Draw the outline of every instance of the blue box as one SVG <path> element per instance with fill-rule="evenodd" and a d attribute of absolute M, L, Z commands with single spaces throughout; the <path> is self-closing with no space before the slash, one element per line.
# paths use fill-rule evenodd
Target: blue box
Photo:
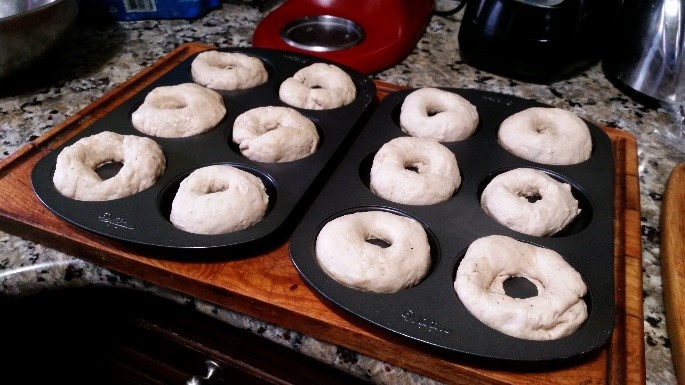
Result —
<path fill-rule="evenodd" d="M 80 0 L 80 6 L 84 12 L 100 16 L 107 16 L 116 20 L 126 21 L 152 19 L 193 19 L 201 17 L 210 10 L 219 6 L 220 0 Z"/>

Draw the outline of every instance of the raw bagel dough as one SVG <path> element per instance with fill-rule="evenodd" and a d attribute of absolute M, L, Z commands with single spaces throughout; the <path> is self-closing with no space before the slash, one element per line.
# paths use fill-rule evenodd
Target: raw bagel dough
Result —
<path fill-rule="evenodd" d="M 556 165 L 567 165 L 576 164 L 589 159 L 592 149 L 591 136 L 587 124 L 580 118 L 571 112 L 558 108 L 534 107 L 519 112 L 509 117 L 502 122 L 498 131 L 498 140 L 501 146 L 513 154 L 527 160 L 543 164 Z"/>
<path fill-rule="evenodd" d="M 432 139 L 442 142 L 448 142 L 464 140 L 473 134 L 479 122 L 479 117 L 475 106 L 466 99 L 455 93 L 435 88 L 421 88 L 410 93 L 402 103 L 400 117 L 400 125 L 402 130 L 412 136 Z"/>
<path fill-rule="evenodd" d="M 314 123 L 294 109 L 286 107 L 260 107 L 249 110 L 238 116 L 234 123 L 232 136 L 234 142 L 238 144 L 242 154 L 249 159 L 260 162 L 276 163 L 294 161 L 305 157 L 315 152 L 319 142 L 319 134 Z"/>
<path fill-rule="evenodd" d="M 181 182 L 177 193 L 172 202 L 170 217 L 170 222 L 179 229 L 192 233 L 201 234 L 219 234 L 228 233 L 244 229 L 260 221 L 265 215 L 269 200 L 265 187 L 260 178 L 250 173 L 228 165 L 212 165 L 195 170 Z"/>
<path fill-rule="evenodd" d="M 337 108 L 351 103 L 356 97 L 356 88 L 350 76 L 344 71 L 335 65 L 323 63 L 315 63 L 307 67 L 301 69 L 282 83 L 279 89 L 279 96 L 282 101 L 292 106 L 305 109 L 322 110 Z"/>
<path fill-rule="evenodd" d="M 261 59 L 237 52 L 224 52 L 212 50 L 199 53 L 191 64 L 191 73 L 193 80 L 199 84 L 213 89 L 222 90 L 238 90 L 250 88 L 263 84 L 268 80 L 268 74 Z"/>
<path fill-rule="evenodd" d="M 398 137 L 384 144 L 375 155 L 370 173 L 370 189 L 377 195 L 392 202 L 413 205 L 428 205 L 442 202 L 450 198 L 461 183 L 461 179 L 455 155 L 446 147 L 435 140 L 413 137 Z"/>
<path fill-rule="evenodd" d="M 498 175 L 484 188 L 481 197 L 481 205 L 484 211 L 501 224 L 513 230 L 526 234 L 536 236 L 546 236 L 555 234 L 569 224 L 581 211 L 578 206 L 578 201 L 572 196 L 570 184 L 560 182 L 552 178 L 542 171 L 526 168 L 517 168 Z M 531 203 L 528 198 L 539 198 L 539 199 Z"/>
<path fill-rule="evenodd" d="M 141 132 L 152 136 L 170 138 L 186 137 L 206 132 L 214 127 L 222 120 L 226 113 L 222 96 L 215 91 L 194 83 L 184 83 L 179 85 L 167 86 L 161 86 L 154 89 L 146 96 L 143 103 L 132 115 L 132 122 L 134 127 Z"/>
<path fill-rule="evenodd" d="M 57 157 L 53 181 L 55 187 L 64 196 L 82 201 L 103 201 L 121 198 L 131 195 L 146 189 L 155 183 L 159 176 L 164 172 L 166 165 L 166 159 L 159 145 L 153 140 L 149 138 L 130 135 L 121 135 L 113 132 L 105 131 L 94 135 L 82 138 L 73 144 L 64 148 Z M 111 162 L 124 164 L 116 175 L 103 181 L 96 171 L 99 166 Z"/>
<path fill-rule="evenodd" d="M 454 286 L 459 298 L 471 314 L 490 327 L 510 336 L 531 340 L 553 340 L 569 335 L 576 331 L 587 318 L 587 307 L 583 299 L 586 294 L 587 288 L 580 274 L 555 251 L 525 243 L 500 235 L 493 235 L 478 239 L 470 245 L 457 270 Z M 538 295 L 528 298 L 514 298 L 505 294 L 503 283 L 511 277 L 524 277 L 536 286 Z"/>
<path fill-rule="evenodd" d="M 318 234 L 316 242 L 316 257 L 324 272 L 343 285 L 365 291 L 381 293 L 392 293 L 415 285 L 423 279 L 431 265 L 430 248 L 426 232 L 419 222 L 411 218 L 383 211 L 366 211 L 340 216 L 327 223 Z M 384 248 L 367 242 L 374 239 L 386 242 L 389 246 Z"/>

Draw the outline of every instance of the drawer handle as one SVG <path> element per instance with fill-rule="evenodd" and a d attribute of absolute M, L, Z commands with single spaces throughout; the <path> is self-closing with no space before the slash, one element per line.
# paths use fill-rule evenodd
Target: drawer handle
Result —
<path fill-rule="evenodd" d="M 220 366 L 215 362 L 211 360 L 205 360 L 206 371 L 207 375 L 203 376 L 192 376 L 186 383 L 186 385 L 210 385 L 214 383 L 219 383 L 222 379 L 222 370 Z"/>

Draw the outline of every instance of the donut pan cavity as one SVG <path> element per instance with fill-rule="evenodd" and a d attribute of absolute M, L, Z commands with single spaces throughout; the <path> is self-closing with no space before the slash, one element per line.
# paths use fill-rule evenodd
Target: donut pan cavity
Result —
<path fill-rule="evenodd" d="M 294 232 L 290 245 L 291 260 L 307 283 L 324 298 L 357 317 L 412 341 L 446 353 L 487 362 L 546 363 L 557 363 L 579 358 L 605 344 L 614 328 L 613 237 L 613 166 L 611 141 L 601 129 L 588 122 L 593 143 L 591 159 L 577 165 L 548 166 L 524 160 L 509 153 L 497 143 L 497 128 L 505 118 L 526 108 L 544 105 L 536 101 L 479 90 L 442 88 L 462 95 L 478 108 L 480 121 L 475 134 L 464 141 L 444 143 L 456 156 L 462 178 L 461 186 L 448 201 L 429 206 L 415 206 L 392 203 L 373 194 L 369 188 L 369 173 L 374 155 L 383 144 L 396 137 L 406 136 L 399 127 L 399 107 L 412 89 L 393 92 L 383 99 Z M 588 319 L 576 332 L 566 337 L 549 341 L 533 341 L 508 336 L 484 325 L 469 312 L 460 301 L 453 287 L 457 267 L 470 243 L 481 237 L 494 234 L 504 235 L 557 251 L 581 274 L 589 290 L 584 300 L 588 307 Z M 325 274 L 316 261 L 315 248 L 317 234 L 323 225 L 337 216 L 364 210 L 384 210 L 415 218 L 424 225 L 431 243 L 432 267 L 424 280 L 414 287 L 390 294 L 369 293 L 341 285 Z M 497 174 L 518 167 L 530 167 L 544 171 L 554 178 L 571 184 L 574 196 L 578 199 L 582 212 L 566 229 L 552 237 L 535 237 L 516 232 L 496 223 L 480 208 L 479 197 L 486 184 Z M 508 294 L 515 296 L 530 296 L 528 281 L 512 278 Z"/>
<path fill-rule="evenodd" d="M 111 131 L 127 135 L 148 136 L 134 129 L 131 123 L 131 115 L 142 103 L 146 95 L 156 87 L 192 82 L 190 67 L 195 55 L 183 61 L 145 88 L 125 101 L 71 139 L 42 158 L 33 169 L 31 177 L 33 188 L 39 199 L 52 211 L 65 220 L 94 233 L 145 248 L 161 249 L 167 253 L 154 255 L 170 255 L 179 250 L 185 255 L 196 250 L 206 256 L 217 250 L 219 256 L 226 257 L 221 251 L 264 247 L 280 236 L 289 221 L 295 218 L 310 200 L 352 136 L 375 97 L 376 89 L 372 81 L 356 72 L 342 67 L 351 77 L 357 89 L 357 97 L 351 104 L 335 109 L 315 111 L 293 107 L 316 124 L 321 137 L 318 150 L 307 158 L 285 163 L 265 163 L 255 162 L 243 157 L 231 139 L 232 124 L 238 115 L 253 108 L 264 106 L 290 106 L 279 100 L 278 90 L 281 83 L 300 69 L 323 60 L 305 55 L 275 50 L 237 47 L 220 49 L 220 51 L 239 52 L 260 58 L 264 63 L 270 78 L 265 84 L 250 89 L 234 91 L 218 91 L 223 97 L 227 112 L 223 120 L 213 129 L 203 134 L 185 138 L 161 138 L 149 136 L 161 146 L 167 159 L 167 169 L 152 187 L 128 197 L 104 202 L 83 202 L 64 197 L 55 188 L 52 181 L 57 156 L 63 148 L 82 138 L 104 131 Z M 174 227 L 169 221 L 170 206 L 181 180 L 195 169 L 214 164 L 229 164 L 253 173 L 262 179 L 269 195 L 269 208 L 262 221 L 244 230 L 219 235 L 201 235 L 185 232 Z"/>

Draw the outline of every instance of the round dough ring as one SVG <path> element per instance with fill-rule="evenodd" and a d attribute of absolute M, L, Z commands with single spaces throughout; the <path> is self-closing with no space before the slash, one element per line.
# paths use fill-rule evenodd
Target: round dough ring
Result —
<path fill-rule="evenodd" d="M 430 247 L 425 229 L 419 222 L 411 218 L 389 212 L 377 210 L 353 213 L 338 217 L 326 223 L 319 233 L 316 240 L 316 257 L 319 264 L 326 274 L 338 282 L 349 287 L 365 291 L 380 293 L 393 293 L 414 286 L 424 278 L 431 265 Z M 374 239 L 386 242 L 389 246 L 384 248 L 367 242 Z"/>
<path fill-rule="evenodd" d="M 588 159 L 592 151 L 592 141 L 588 126 L 583 120 L 571 112 L 559 108 L 543 107 L 534 107 L 519 112 L 510 116 L 501 123 L 498 132 L 498 140 L 501 146 L 518 157 L 538 163 L 552 165 L 570 165 L 580 163 Z"/>
<path fill-rule="evenodd" d="M 132 115 L 132 124 L 138 131 L 152 136 L 168 138 L 176 138 L 192 136 L 205 132 L 217 126 L 226 114 L 223 98 L 218 92 L 194 83 L 184 83 L 179 85 L 167 86 L 161 86 L 154 89 L 146 96 L 143 103 Z"/>
<path fill-rule="evenodd" d="M 268 73 L 261 59 L 237 52 L 224 52 L 213 50 L 202 52 L 198 54 L 191 64 L 191 75 L 194 81 L 201 85 L 214 89 L 221 90 L 240 90 L 255 87 L 265 83 L 268 79 Z"/>
<path fill-rule="evenodd" d="M 149 138 L 130 135 L 123 135 L 107 131 L 82 138 L 73 144 L 64 148 L 57 157 L 53 181 L 54 186 L 63 196 L 82 201 L 106 201 L 126 197 L 144 190 L 153 185 L 166 168 L 166 160 L 161 148 L 155 141 Z M 103 181 L 96 171 L 99 166 L 111 162 L 124 164 L 116 175 Z"/>
<path fill-rule="evenodd" d="M 436 88 L 421 88 L 410 93 L 402 103 L 400 117 L 400 125 L 402 130 L 412 136 L 432 139 L 442 142 L 450 142 L 463 140 L 471 136 L 478 126 L 479 118 L 476 107 L 463 97 L 454 93 Z"/>
<path fill-rule="evenodd" d="M 276 163 L 289 162 L 307 157 L 317 150 L 319 142 L 319 135 L 315 124 L 309 119 L 301 114 L 297 110 L 287 107 L 265 106 L 249 110 L 237 117 L 233 126 L 232 139 L 239 147 L 242 154 L 249 159 L 260 162 Z"/>
<path fill-rule="evenodd" d="M 455 155 L 446 147 L 435 140 L 413 137 L 398 137 L 384 144 L 375 155 L 370 173 L 370 188 L 373 193 L 392 202 L 411 205 L 427 205 L 439 203 L 445 201 L 451 197 L 461 183 L 461 179 Z"/>
<path fill-rule="evenodd" d="M 534 236 L 546 236 L 553 235 L 568 225 L 581 212 L 577 200 L 573 197 L 570 184 L 560 182 L 552 178 L 543 171 L 527 168 L 517 168 L 498 175 L 490 181 L 481 194 L 481 206 L 485 212 L 501 224 L 515 231 Z M 541 198 L 532 203 L 528 199 L 528 197 Z"/>
<path fill-rule="evenodd" d="M 488 326 L 510 336 L 531 340 L 549 340 L 558 339 L 571 334 L 577 330 L 587 318 L 587 306 L 583 299 L 587 292 L 587 288 L 580 274 L 555 251 L 525 243 L 500 235 L 491 235 L 476 240 L 469 247 L 457 270 L 454 286 L 459 298 L 472 315 Z M 511 277 L 524 277 L 537 287 L 538 295 L 524 299 L 511 297 L 505 294 L 503 283 Z"/>
<path fill-rule="evenodd" d="M 298 71 L 291 77 L 286 79 L 279 88 L 279 96 L 282 101 L 292 106 L 305 109 L 322 110 L 337 108 L 351 103 L 356 97 L 356 87 L 350 76 L 344 71 L 335 65 L 323 63 L 315 63 Z"/>
<path fill-rule="evenodd" d="M 267 211 L 269 198 L 262 180 L 258 177 L 250 173 L 228 165 L 214 165 L 203 167 L 195 170 L 182 181 L 172 202 L 170 221 L 175 227 L 188 232 L 198 234 L 221 234 L 233 232 L 247 228 L 262 220 Z"/>

